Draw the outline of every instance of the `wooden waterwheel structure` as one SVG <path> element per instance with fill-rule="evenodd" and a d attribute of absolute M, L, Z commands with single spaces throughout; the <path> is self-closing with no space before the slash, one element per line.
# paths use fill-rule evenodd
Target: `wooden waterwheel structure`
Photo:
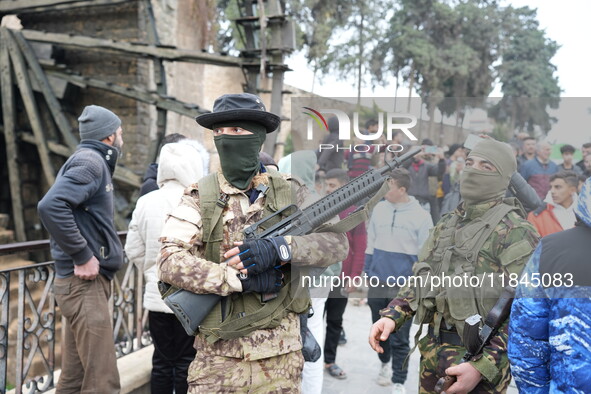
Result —
<path fill-rule="evenodd" d="M 114 177 L 116 184 L 116 222 L 120 230 L 127 229 L 126 219 L 133 209 L 144 169 L 155 160 L 161 139 L 167 133 L 167 114 L 173 113 L 192 118 L 208 111 L 202 102 L 187 102 L 167 95 L 166 65 L 179 62 L 240 68 L 244 74 L 243 91 L 271 94 L 271 111 L 280 115 L 283 91 L 283 73 L 289 69 L 284 63 L 284 56 L 294 49 L 293 26 L 284 13 L 284 4 L 277 0 L 237 0 L 241 16 L 234 20 L 243 42 L 239 57 L 210 53 L 199 48 L 181 48 L 160 44 L 152 3 L 161 0 L 0 0 L 0 18 L 16 14 L 24 28 L 0 27 L 0 98 L 1 102 L 0 147 L 0 212 L 9 213 L 17 241 L 45 238 L 36 213 L 36 204 L 54 181 L 58 170 L 78 145 L 77 117 L 85 105 L 96 104 L 113 109 L 122 118 L 125 129 L 126 155 L 118 164 Z M 272 135 L 265 147 L 266 151 L 273 153 L 276 136 Z M 179 0 L 178 4 L 207 1 Z M 261 86 L 261 78 L 267 79 L 266 87 Z"/>

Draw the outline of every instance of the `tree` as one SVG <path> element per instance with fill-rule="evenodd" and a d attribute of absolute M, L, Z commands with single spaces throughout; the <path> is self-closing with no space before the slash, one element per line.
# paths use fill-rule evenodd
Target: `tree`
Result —
<path fill-rule="evenodd" d="M 502 56 L 502 62 L 499 67 L 500 81 L 502 85 L 503 97 L 488 113 L 499 122 L 509 123 L 509 132 L 516 130 L 532 132 L 537 126 L 544 132 L 548 132 L 554 120 L 548 113 L 548 108 L 558 108 L 561 90 L 558 84 L 558 79 L 554 74 L 557 68 L 550 62 L 559 48 L 556 42 L 546 37 L 545 32 L 539 28 L 539 24 L 536 18 L 536 11 L 525 7 L 516 9 L 508 6 L 505 12 L 505 20 L 509 22 L 506 28 L 506 36 Z"/>
<path fill-rule="evenodd" d="M 334 36 L 336 31 L 341 31 L 341 29 L 346 23 L 351 14 L 354 1 L 350 0 L 305 0 L 301 2 L 288 2 L 287 13 L 293 18 L 296 23 L 298 46 L 302 48 L 308 62 L 313 68 L 314 82 L 318 71 L 326 70 L 328 66 L 333 60 L 333 55 L 329 53 L 331 50 L 330 43 Z"/>
<path fill-rule="evenodd" d="M 370 54 L 378 44 L 378 38 L 383 34 L 384 18 L 387 1 L 383 0 L 367 0 L 362 2 L 351 2 L 347 8 L 347 18 L 343 18 L 340 23 L 335 23 L 329 36 L 331 40 L 325 40 L 321 47 L 326 50 L 316 52 L 316 64 L 323 75 L 334 72 L 340 79 L 347 80 L 355 79 L 355 84 L 357 91 L 358 105 L 360 101 L 361 88 L 370 65 L 371 58 Z"/>
<path fill-rule="evenodd" d="M 430 122 L 429 130 L 433 129 L 435 109 L 438 109 L 444 115 L 456 114 L 460 128 L 467 107 L 484 106 L 484 99 L 492 91 L 495 72 L 493 64 L 497 59 L 499 36 L 498 29 L 499 9 L 495 2 L 471 0 L 473 1 L 400 0 L 390 21 L 389 30 L 375 55 L 375 59 L 385 59 L 382 63 L 374 61 L 372 71 L 375 80 L 380 83 L 391 73 L 395 75 L 398 82 L 399 76 L 409 83 L 411 92 L 414 86 L 428 108 Z M 473 100 L 474 96 L 482 99 Z"/>

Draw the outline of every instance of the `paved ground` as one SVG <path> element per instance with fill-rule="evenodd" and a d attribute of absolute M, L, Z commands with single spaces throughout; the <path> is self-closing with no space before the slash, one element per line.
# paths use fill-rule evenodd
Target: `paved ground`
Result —
<path fill-rule="evenodd" d="M 365 305 L 356 306 L 350 299 L 344 317 L 344 325 L 348 342 L 338 348 L 336 363 L 348 374 L 347 379 L 341 380 L 336 379 L 325 373 L 323 389 L 323 394 L 352 393 L 359 394 L 363 393 L 380 394 L 390 393 L 392 386 L 384 387 L 377 384 L 376 380 L 381 364 L 375 352 L 369 347 L 368 340 L 369 331 L 371 326 L 371 315 L 369 307 Z M 418 387 L 419 353 L 418 349 L 410 356 L 408 377 L 405 386 L 408 393 L 417 393 Z M 413 339 L 418 327 L 413 325 L 411 332 L 411 349 L 414 343 Z M 512 383 L 507 394 L 518 394 L 517 390 Z"/>

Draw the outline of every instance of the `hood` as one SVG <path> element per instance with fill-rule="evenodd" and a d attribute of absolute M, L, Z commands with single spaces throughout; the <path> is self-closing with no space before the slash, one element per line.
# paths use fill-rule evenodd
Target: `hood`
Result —
<path fill-rule="evenodd" d="M 167 183 L 173 181 L 178 183 L 185 187 L 194 183 L 207 174 L 207 168 L 204 164 L 203 155 L 207 155 L 207 161 L 209 156 L 205 149 L 201 150 L 197 148 L 195 144 L 203 148 L 199 143 L 193 140 L 190 144 L 182 142 L 170 143 L 163 146 L 160 153 L 157 178 L 158 187 L 162 187 Z"/>
<path fill-rule="evenodd" d="M 308 150 L 301 150 L 293 153 L 281 159 L 278 164 L 279 171 L 283 173 L 289 174 L 300 179 L 307 187 L 310 192 L 314 191 L 315 179 L 315 169 L 317 161 L 317 157 L 314 151 Z"/>
<path fill-rule="evenodd" d="M 583 186 L 581 192 L 579 196 L 577 205 L 575 209 L 575 214 L 589 227 L 591 227 L 591 177 L 586 180 Z"/>

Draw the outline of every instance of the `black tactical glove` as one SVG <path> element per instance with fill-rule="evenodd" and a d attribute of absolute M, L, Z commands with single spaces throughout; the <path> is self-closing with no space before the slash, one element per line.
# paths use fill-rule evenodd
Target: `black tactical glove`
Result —
<path fill-rule="evenodd" d="M 255 275 L 265 272 L 274 267 L 279 265 L 280 262 L 286 262 L 291 260 L 291 252 L 284 237 L 271 237 L 273 238 L 248 240 L 238 247 L 240 251 L 239 255 L 244 267 L 249 275 Z"/>
<path fill-rule="evenodd" d="M 239 274 L 238 276 L 241 281 L 243 289 L 243 292 L 276 293 L 280 291 L 282 284 L 283 273 L 278 269 L 273 268 L 256 275 L 249 275 Z"/>

